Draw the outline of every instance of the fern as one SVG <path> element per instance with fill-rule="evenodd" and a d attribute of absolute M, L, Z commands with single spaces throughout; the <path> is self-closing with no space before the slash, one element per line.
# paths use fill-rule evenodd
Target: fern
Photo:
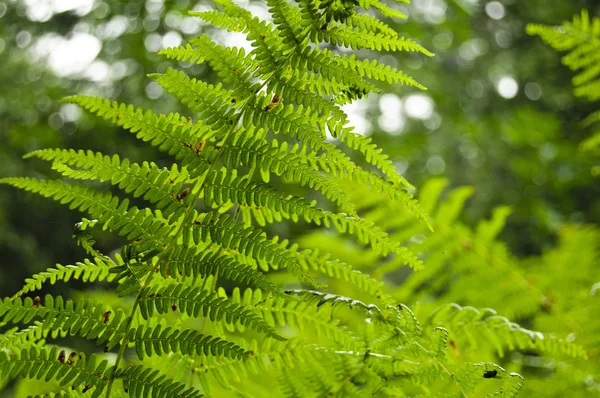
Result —
<path fill-rule="evenodd" d="M 5 352 L 0 352 L 0 369 L 2 374 L 13 378 L 17 376 L 24 376 L 37 379 L 56 379 L 62 386 L 66 385 L 77 387 L 84 384 L 84 390 L 93 390 L 91 397 L 99 397 L 107 383 L 107 376 L 111 374 L 111 368 L 107 368 L 107 361 L 103 361 L 96 365 L 96 357 L 85 358 L 82 354 L 76 353 L 67 357 L 64 350 L 60 351 L 55 347 L 49 350 L 33 348 L 29 349 L 24 349 L 14 355 L 10 355 Z"/>
<path fill-rule="evenodd" d="M 444 184 L 429 185 L 420 204 L 409 191 L 414 187 L 395 171 L 392 161 L 369 139 L 355 132 L 341 106 L 379 90 L 380 82 L 425 88 L 403 72 L 379 62 L 337 52 L 336 47 L 433 55 L 415 41 L 400 36 L 389 26 L 370 13 L 374 10 L 386 17 L 405 17 L 399 11 L 376 0 L 346 1 L 266 1 L 271 22 L 258 18 L 229 0 L 217 0 L 217 10 L 189 13 L 218 28 L 243 33 L 253 49 L 226 48 L 204 33 L 183 46 L 159 51 L 170 60 L 207 64 L 220 80 L 212 85 L 172 68 L 149 76 L 188 107 L 191 118 L 175 113 L 165 115 L 100 98 L 77 95 L 64 99 L 127 131 L 166 154 L 170 167 L 162 167 L 164 160 L 133 163 L 127 157 L 73 149 L 41 149 L 25 156 L 43 159 L 67 181 L 12 177 L 0 179 L 3 183 L 56 200 L 91 217 L 77 224 L 74 236 L 90 258 L 69 266 L 59 265 L 28 278 L 20 291 L 0 303 L 1 326 L 19 325 L 0 334 L 0 376 L 7 379 L 26 377 L 59 383 L 48 396 L 143 397 L 256 396 L 414 396 L 421 393 L 460 394 L 496 391 L 499 396 L 514 396 L 522 386 L 522 378 L 478 357 L 458 361 L 457 346 L 480 330 L 495 337 L 493 344 L 481 337 L 482 357 L 497 350 L 537 349 L 583 357 L 586 352 L 562 340 L 547 339 L 503 318 L 468 307 L 452 306 L 411 310 L 403 302 L 439 272 L 433 287 L 447 287 L 444 263 L 435 253 L 445 248 L 456 249 L 464 237 L 474 249 L 497 261 L 512 261 L 493 241 L 508 212 L 501 210 L 476 232 L 455 223 L 470 189 L 460 190 L 436 212 L 434 203 Z M 112 289 L 105 296 L 89 291 L 68 300 L 60 296 L 26 297 L 46 285 L 73 279 L 86 283 L 105 281 Z M 94 248 L 94 227 L 115 232 L 128 240 L 118 254 L 106 255 Z M 320 242 L 337 242 L 339 247 L 322 248 L 284 237 L 291 223 L 310 223 Z M 74 335 L 102 346 L 102 351 L 89 356 L 56 348 L 53 340 Z M 419 276 L 394 290 L 380 278 L 407 266 Z M 489 372 L 496 372 L 505 384 L 481 387 Z M 293 184 L 311 188 L 306 198 L 293 194 Z M 466 248 L 457 255 L 460 271 L 470 254 Z M 434 224 L 440 231 L 430 240 L 415 239 L 432 231 Z M 379 264 L 373 270 L 363 264 L 363 256 Z M 337 145 L 326 137 L 339 137 Z M 532 334 L 537 341 L 524 343 Z"/>
<path fill-rule="evenodd" d="M 596 101 L 600 99 L 600 44 L 600 18 L 595 17 L 591 18 L 587 10 L 582 10 L 580 15 L 576 15 L 571 22 L 565 22 L 560 26 L 551 26 L 531 23 L 527 27 L 527 33 L 531 35 L 537 35 L 556 50 L 569 52 L 562 59 L 563 64 L 572 70 L 579 73 L 572 78 L 575 95 L 591 101 Z M 582 149 L 597 155 L 600 151 L 600 131 L 596 131 L 580 145 Z M 584 127 L 588 127 L 600 121 L 600 110 L 589 115 L 582 123 Z M 596 166 L 592 168 L 593 175 L 600 175 L 600 166 Z"/>
<path fill-rule="evenodd" d="M 115 277 L 111 272 L 111 268 L 115 266 L 112 260 L 100 257 L 96 257 L 93 261 L 86 259 L 81 263 L 65 266 L 57 264 L 55 268 L 49 268 L 45 271 L 34 275 L 30 278 L 26 278 L 24 287 L 14 295 L 20 296 L 42 288 L 42 284 L 47 283 L 54 284 L 59 281 L 67 282 L 72 279 L 81 281 L 87 283 L 103 281 L 104 280 L 110 281 Z"/>

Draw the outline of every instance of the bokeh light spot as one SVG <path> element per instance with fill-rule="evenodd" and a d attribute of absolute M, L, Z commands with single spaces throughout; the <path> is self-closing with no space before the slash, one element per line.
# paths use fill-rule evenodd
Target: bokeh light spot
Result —
<path fill-rule="evenodd" d="M 434 104 L 431 98 L 424 94 L 413 94 L 406 97 L 404 102 L 406 114 L 410 117 L 417 119 L 425 120 L 430 118 L 433 114 Z"/>
<path fill-rule="evenodd" d="M 485 7 L 485 10 L 488 16 L 493 19 L 498 20 L 502 19 L 505 15 L 505 9 L 503 5 L 499 2 L 497 1 L 493 1 L 488 3 L 487 3 Z"/>
<path fill-rule="evenodd" d="M 429 173 L 435 175 L 440 174 L 444 172 L 446 166 L 445 162 L 441 157 L 436 155 L 431 157 L 427 160 L 426 167 Z"/>
<path fill-rule="evenodd" d="M 405 124 L 405 119 L 402 110 L 402 101 L 396 94 L 383 94 L 379 100 L 379 107 L 382 115 L 378 119 L 378 123 L 380 128 L 392 135 L 397 135 L 402 133 L 402 130 Z"/>
<path fill-rule="evenodd" d="M 509 99 L 513 98 L 517 95 L 519 87 L 517 81 L 513 77 L 509 76 L 502 76 L 496 84 L 496 88 L 500 96 L 504 98 Z"/>
<path fill-rule="evenodd" d="M 484 85 L 482 81 L 478 79 L 474 79 L 472 80 L 471 80 L 467 83 L 466 90 L 470 97 L 474 98 L 475 99 L 482 98 L 484 95 L 486 90 Z"/>
<path fill-rule="evenodd" d="M 364 98 L 342 106 L 342 110 L 348 115 L 348 119 L 351 125 L 355 126 L 355 133 L 363 135 L 368 136 L 372 133 L 372 124 L 366 117 L 366 111 L 370 106 L 369 102 L 372 101 L 368 98 Z"/>
<path fill-rule="evenodd" d="M 78 120 L 81 115 L 81 110 L 77 105 L 73 104 L 63 104 L 60 108 L 59 112 L 63 120 L 70 122 L 74 122 Z"/>
<path fill-rule="evenodd" d="M 16 38 L 16 43 L 19 48 L 23 48 L 29 45 L 31 41 L 31 34 L 27 31 L 21 31 L 17 33 Z"/>
<path fill-rule="evenodd" d="M 453 36 L 452 32 L 448 31 L 446 32 L 440 33 L 435 36 L 434 37 L 432 42 L 435 49 L 438 50 L 445 50 L 449 48 L 452 44 L 453 40 Z"/>
<path fill-rule="evenodd" d="M 76 33 L 69 39 L 53 38 L 57 40 L 48 42 L 47 44 L 54 47 L 50 49 L 48 60 L 49 65 L 54 73 L 59 76 L 66 76 L 82 72 L 95 60 L 101 48 L 101 42 L 95 37 L 91 35 L 82 33 Z"/>
<path fill-rule="evenodd" d="M 182 37 L 181 36 L 178 32 L 174 31 L 170 31 L 166 33 L 162 39 L 162 44 L 163 48 L 176 47 L 180 45 L 182 41 Z"/>
<path fill-rule="evenodd" d="M 148 52 L 156 52 L 160 50 L 162 45 L 162 39 L 160 35 L 156 33 L 152 33 L 148 35 L 147 35 L 144 40 L 144 44 Z"/>
<path fill-rule="evenodd" d="M 530 99 L 535 101 L 541 98 L 542 93 L 542 89 L 540 85 L 536 83 L 530 82 L 525 85 L 524 91 L 526 96 Z"/>
<path fill-rule="evenodd" d="M 386 114 L 397 113 L 402 112 L 402 102 L 398 96 L 394 94 L 388 93 L 381 96 L 379 100 L 379 107 L 382 114 Z"/>
<path fill-rule="evenodd" d="M 149 98 L 152 99 L 157 99 L 161 97 L 163 93 L 163 88 L 156 82 L 152 81 L 146 85 L 145 91 Z"/>

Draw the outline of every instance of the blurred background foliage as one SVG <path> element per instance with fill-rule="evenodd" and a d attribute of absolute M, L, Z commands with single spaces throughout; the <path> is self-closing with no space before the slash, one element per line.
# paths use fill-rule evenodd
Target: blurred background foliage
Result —
<path fill-rule="evenodd" d="M 600 222 L 600 183 L 589 174 L 594 158 L 578 150 L 585 133 L 579 122 L 594 109 L 594 105 L 572 96 L 571 72 L 560 63 L 560 55 L 524 30 L 528 22 L 558 25 L 586 7 L 594 17 L 600 15 L 600 6 L 596 0 L 544 1 L 413 0 L 412 5 L 400 5 L 410 18 L 393 24 L 400 34 L 416 39 L 437 55 L 433 58 L 403 54 L 396 58 L 383 54 L 381 60 L 406 71 L 429 89 L 422 92 L 399 86 L 381 87 L 384 94 L 370 97 L 346 108 L 357 131 L 368 135 L 392 157 L 399 172 L 418 188 L 433 183 L 432 177 L 444 177 L 449 183 L 446 193 L 456 187 L 469 186 L 457 213 L 466 228 L 474 228 L 500 205 L 509 205 L 512 211 L 499 238 L 526 280 L 537 280 L 555 265 L 556 278 L 573 277 L 570 265 L 585 264 L 584 281 L 576 281 L 578 295 L 600 279 L 589 281 L 589 274 L 597 276 L 597 250 L 593 238 L 585 248 L 577 247 L 599 233 L 588 225 Z M 58 104 L 59 98 L 76 93 L 99 95 L 161 112 L 188 112 L 145 76 L 175 64 L 155 54 L 159 49 L 178 45 L 206 28 L 199 20 L 185 15 L 186 10 L 209 9 L 208 2 L 172 1 L 25 0 L 0 3 L 0 176 L 55 177 L 45 163 L 20 159 L 23 154 L 40 148 L 51 147 L 100 150 L 106 154 L 120 153 L 135 162 L 150 158 L 160 161 L 162 156 L 147 146 L 139 146 L 133 137 L 78 110 L 75 106 Z M 81 217 L 56 203 L 5 186 L 0 191 L 0 291 L 9 296 L 19 288 L 24 278 L 56 263 L 69 264 L 84 258 L 84 252 L 71 238 L 74 223 Z M 530 326 L 572 334 L 586 316 L 578 313 L 558 327 L 552 317 L 538 314 L 540 297 L 520 314 L 510 301 L 497 296 L 481 304 L 481 293 L 471 297 L 465 286 L 499 283 L 500 272 L 464 280 L 447 292 L 448 299 L 464 305 L 493 306 L 503 315 L 529 320 Z M 117 237 L 98 235 L 98 250 L 107 253 L 121 246 Z M 196 77 L 211 81 L 210 71 L 203 65 L 180 64 Z M 394 295 L 411 303 L 423 298 L 409 284 Z M 535 288 L 541 291 L 554 290 L 553 299 L 570 292 L 552 287 L 548 279 Z M 265 13 L 261 3 L 244 2 L 254 13 Z M 301 227 L 292 227 L 282 235 L 293 236 Z M 586 249 L 589 254 L 582 262 L 576 254 Z M 65 288 L 52 286 L 47 291 L 54 293 Z M 219 40 L 233 40 L 224 34 Z M 592 345 L 598 340 L 588 336 Z"/>

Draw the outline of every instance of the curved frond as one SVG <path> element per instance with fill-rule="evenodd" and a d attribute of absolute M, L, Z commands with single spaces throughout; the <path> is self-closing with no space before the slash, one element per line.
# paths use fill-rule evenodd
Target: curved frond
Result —
<path fill-rule="evenodd" d="M 7 184 L 51 198 L 63 204 L 69 204 L 70 208 L 88 212 L 91 217 L 95 218 L 106 227 L 131 240 L 140 239 L 139 246 L 140 251 L 163 247 L 163 237 L 170 233 L 170 227 L 162 217 L 159 211 L 153 212 L 146 208 L 141 210 L 136 207 L 128 208 L 129 201 L 125 199 L 121 201 L 109 193 L 98 191 L 90 187 L 75 184 L 69 185 L 61 181 L 45 180 L 39 180 L 31 178 L 0 178 L 0 184 Z"/>
<path fill-rule="evenodd" d="M 265 291 L 275 294 L 279 294 L 279 288 L 272 282 L 267 279 L 261 272 L 254 270 L 251 266 L 238 262 L 233 258 L 223 254 L 206 250 L 199 251 L 195 248 L 189 248 L 177 247 L 169 252 L 165 261 L 161 263 L 160 270 L 161 275 L 166 278 L 170 275 L 179 275 L 189 277 L 195 277 L 199 276 L 205 278 L 211 275 L 219 275 L 219 277 L 246 284 Z"/>
<path fill-rule="evenodd" d="M 36 325 L 42 329 L 41 333 L 44 337 L 55 331 L 67 332 L 71 335 L 77 335 L 92 340 L 97 340 L 98 344 L 105 344 L 109 347 L 115 347 L 123 337 L 125 332 L 123 328 L 127 322 L 127 318 L 122 310 L 110 311 L 106 306 L 83 300 L 73 301 L 69 299 L 65 301 L 61 296 L 54 297 L 46 294 L 43 304 L 39 297 L 34 299 L 27 297 L 23 300 L 19 297 L 13 299 L 5 298 L 0 304 L 0 318 L 5 322 L 29 324 L 33 321 L 40 321 Z"/>
<path fill-rule="evenodd" d="M 142 141 L 147 142 L 161 150 L 175 156 L 186 167 L 191 175 L 198 176 L 204 173 L 209 167 L 209 160 L 212 156 L 208 148 L 198 149 L 202 142 L 214 139 L 214 132 L 206 126 L 200 123 L 194 123 L 190 120 L 176 113 L 172 113 L 168 115 L 156 115 L 152 111 L 133 107 L 132 105 L 122 104 L 98 97 L 77 96 L 65 97 L 61 102 L 73 103 L 129 131 Z"/>
<path fill-rule="evenodd" d="M 95 356 L 85 357 L 84 354 L 78 353 L 74 356 L 69 355 L 67 361 L 64 350 L 59 353 L 58 348 L 54 347 L 52 349 L 32 347 L 11 355 L 4 351 L 0 351 L 0 375 L 10 378 L 23 377 L 48 380 L 53 379 L 59 381 L 61 386 L 71 386 L 75 388 L 83 385 L 85 390 L 92 390 L 91 397 L 95 398 L 100 396 L 107 384 L 107 377 L 113 369 L 107 369 L 108 363 L 105 359 L 98 364 Z"/>
<path fill-rule="evenodd" d="M 495 347 L 499 356 L 503 357 L 505 345 L 509 350 L 522 349 L 536 349 L 549 352 L 560 352 L 575 357 L 587 358 L 586 354 L 582 347 L 572 343 L 523 328 L 503 317 L 496 315 L 495 311 L 488 309 L 479 310 L 473 307 L 462 307 L 456 304 L 451 304 L 438 308 L 431 316 L 428 322 L 432 325 L 444 325 L 457 335 L 464 334 L 473 346 L 477 346 L 477 341 L 487 341 Z"/>
<path fill-rule="evenodd" d="M 184 313 L 191 317 L 197 317 L 201 316 L 215 322 L 225 322 L 229 324 L 238 322 L 245 326 L 264 332 L 267 336 L 283 340 L 270 325 L 254 313 L 237 304 L 219 296 L 216 292 L 210 292 L 193 287 L 185 287 L 180 284 L 172 284 L 165 287 L 158 287 L 146 290 L 139 301 L 140 312 L 145 319 L 152 318 L 154 311 L 161 314 L 177 311 Z"/>
<path fill-rule="evenodd" d="M 210 85 L 202 81 L 190 78 L 182 72 L 170 68 L 162 74 L 153 74 L 149 76 L 153 78 L 167 91 L 175 95 L 196 114 L 205 126 L 210 126 L 216 137 L 222 137 L 231 127 L 236 121 L 235 116 L 235 108 L 236 104 L 232 102 L 232 98 L 235 98 L 232 91 L 223 89 L 221 83 L 216 86 Z"/>
<path fill-rule="evenodd" d="M 575 95 L 585 97 L 591 101 L 600 100 L 600 54 L 600 18 L 590 18 L 588 10 L 582 10 L 581 15 L 576 15 L 571 22 L 565 22 L 560 26 L 550 26 L 530 23 L 527 27 L 527 33 L 531 35 L 538 35 L 548 44 L 559 51 L 569 51 L 562 59 L 563 63 L 571 69 L 580 73 L 573 78 L 573 84 L 575 88 Z"/>
<path fill-rule="evenodd" d="M 65 176 L 74 179 L 94 179 L 102 182 L 107 181 L 135 197 L 142 197 L 150 202 L 155 204 L 157 208 L 162 210 L 165 216 L 175 212 L 174 219 L 182 214 L 182 201 L 176 199 L 176 195 L 183 190 L 184 184 L 188 182 L 190 177 L 185 168 L 180 170 L 175 163 L 170 170 L 165 168 L 159 168 L 154 162 L 130 163 L 128 159 L 121 160 L 118 155 L 108 156 L 99 152 L 52 149 L 45 149 L 30 153 L 25 157 L 36 157 L 53 162 L 53 168 Z"/>
<path fill-rule="evenodd" d="M 211 212 L 197 215 L 191 228 L 187 233 L 196 245 L 201 242 L 212 241 L 227 249 L 231 249 L 271 264 L 271 268 L 276 269 L 280 267 L 285 268 L 293 275 L 303 282 L 317 287 L 321 286 L 314 281 L 308 272 L 301 267 L 297 256 L 293 253 L 267 239 L 262 231 L 236 221 L 229 216 Z M 184 237 L 184 241 L 190 241 Z"/>
<path fill-rule="evenodd" d="M 223 156 L 225 163 L 229 165 L 240 165 L 257 168 L 264 177 L 270 173 L 281 176 L 291 181 L 318 190 L 327 198 L 350 214 L 354 213 L 353 207 L 341 188 L 327 176 L 320 173 L 312 166 L 306 163 L 305 159 L 299 151 L 299 147 L 295 146 L 289 149 L 286 143 L 280 143 L 273 139 L 270 144 L 263 140 L 249 138 L 253 131 L 249 130 L 237 136 L 229 146 L 224 149 Z"/>
<path fill-rule="evenodd" d="M 54 284 L 58 281 L 67 282 L 72 279 L 86 282 L 105 281 L 103 280 L 112 281 L 115 277 L 110 271 L 115 265 L 109 258 L 96 257 L 92 261 L 86 259 L 73 265 L 69 265 L 65 266 L 57 264 L 55 268 L 49 268 L 45 271 L 37 274 L 32 275 L 32 277 L 25 279 L 25 285 L 14 296 L 21 296 L 29 292 L 41 289 L 44 283 Z"/>
<path fill-rule="evenodd" d="M 227 341 L 217 337 L 206 335 L 190 329 L 181 330 L 169 327 L 163 328 L 160 324 L 153 328 L 141 326 L 129 330 L 128 335 L 128 340 L 135 344 L 135 348 L 139 359 L 142 360 L 147 356 L 157 355 L 159 356 L 173 352 L 177 352 L 187 355 L 206 355 L 221 356 L 227 358 L 238 359 L 242 359 L 247 355 L 244 350 L 232 342 Z"/>
<path fill-rule="evenodd" d="M 198 398 L 204 396 L 196 390 L 192 388 L 185 388 L 184 384 L 176 382 L 160 374 L 159 370 L 154 370 L 150 368 L 146 368 L 141 365 L 132 365 L 116 372 L 116 377 L 123 379 L 123 384 L 126 392 L 130 397 L 141 398 L 145 398 L 149 396 L 156 398 L 168 398 L 177 396 L 183 398 Z"/>

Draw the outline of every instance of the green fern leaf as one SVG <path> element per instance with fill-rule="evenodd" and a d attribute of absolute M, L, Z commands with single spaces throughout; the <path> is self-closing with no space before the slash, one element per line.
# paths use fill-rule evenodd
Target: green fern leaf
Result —
<path fill-rule="evenodd" d="M 191 398 L 198 398 L 204 396 L 192 388 L 186 389 L 184 384 L 176 382 L 160 374 L 159 370 L 155 370 L 138 365 L 132 365 L 116 372 L 116 377 L 123 379 L 123 383 L 125 390 L 130 397 L 134 398 L 144 398 L 151 396 L 154 398 L 168 398 L 172 397 Z"/>
<path fill-rule="evenodd" d="M 492 394 L 488 394 L 487 397 L 506 398 L 513 398 L 517 396 L 522 388 L 524 384 L 524 378 L 520 375 L 516 373 L 511 373 L 504 377 L 504 381 L 501 389 L 499 392 Z"/>
<path fill-rule="evenodd" d="M 293 275 L 303 282 L 316 287 L 322 287 L 323 285 L 316 283 L 304 269 L 299 265 L 299 261 L 293 253 L 286 250 L 280 246 L 269 241 L 261 230 L 251 227 L 246 227 L 241 223 L 235 221 L 228 215 L 222 215 L 211 213 L 206 213 L 193 216 L 194 224 L 188 233 L 188 238 L 183 240 L 189 244 L 190 237 L 196 245 L 202 242 L 212 241 L 227 249 L 232 249 L 249 256 L 271 263 L 271 268 L 276 269 L 280 267 L 285 268 Z"/>
<path fill-rule="evenodd" d="M 36 325 L 43 329 L 41 333 L 45 337 L 51 332 L 56 330 L 83 337 L 87 339 L 95 339 L 100 344 L 106 344 L 110 349 L 118 344 L 125 332 L 123 328 L 127 320 L 122 310 L 111 311 L 103 305 L 83 300 L 74 301 L 70 300 L 65 300 L 60 296 L 54 297 L 46 294 L 43 304 L 39 298 L 33 300 L 27 296 L 24 300 L 19 297 L 13 299 L 5 298 L 0 305 L 0 319 L 6 322 L 19 323 L 29 323 L 35 320 L 43 323 Z"/>
<path fill-rule="evenodd" d="M 129 330 L 128 335 L 128 341 L 133 342 L 139 359 L 143 360 L 145 356 L 159 355 L 159 356 L 173 352 L 179 352 L 185 355 L 201 354 L 206 355 L 221 356 L 226 358 L 239 359 L 243 359 L 246 355 L 243 349 L 231 342 L 225 341 L 220 338 L 202 334 L 194 330 L 189 329 L 181 330 L 169 327 L 163 328 L 160 324 L 153 328 L 141 326 Z"/>
<path fill-rule="evenodd" d="M 108 281 L 112 281 L 115 276 L 109 272 L 115 265 L 109 258 L 97 257 L 92 261 L 85 259 L 82 264 L 79 262 L 74 265 L 69 265 L 65 266 L 57 264 L 55 268 L 49 268 L 45 271 L 34 275 L 25 279 L 25 285 L 14 296 L 20 296 L 29 292 L 42 289 L 42 284 L 47 283 L 54 284 L 58 281 L 67 282 L 72 279 L 79 280 L 83 282 Z"/>
<path fill-rule="evenodd" d="M 121 160 L 118 155 L 108 156 L 98 152 L 52 149 L 45 149 L 30 153 L 25 157 L 36 157 L 53 162 L 53 168 L 67 177 L 77 179 L 95 179 L 101 182 L 107 181 L 135 197 L 142 197 L 150 202 L 155 203 L 157 208 L 163 210 L 165 216 L 174 213 L 173 217 L 177 218 L 183 214 L 182 201 L 176 200 L 176 195 L 183 190 L 183 184 L 189 182 L 189 176 L 186 169 L 179 170 L 175 163 L 170 170 L 164 168 L 160 168 L 153 162 L 144 162 L 140 165 L 136 163 L 130 163 L 128 159 Z M 66 166 L 75 166 L 75 169 Z"/>
<path fill-rule="evenodd" d="M 205 278 L 211 275 L 218 275 L 223 278 L 238 282 L 247 284 L 256 288 L 275 294 L 279 294 L 279 289 L 274 283 L 269 281 L 263 274 L 255 270 L 249 265 L 242 264 L 225 254 L 192 248 L 178 247 L 169 252 L 164 262 L 161 263 L 160 270 L 162 276 L 166 278 L 170 275 L 174 276 L 179 275 L 189 277 L 195 277 L 199 276 Z"/>
<path fill-rule="evenodd" d="M 118 198 L 108 193 L 97 191 L 92 188 L 80 185 L 68 185 L 61 181 L 47 181 L 28 178 L 5 178 L 0 180 L 0 184 L 4 183 L 54 199 L 63 204 L 69 204 L 70 208 L 88 212 L 90 216 L 99 220 L 105 227 L 115 231 L 131 240 L 140 239 L 139 246 L 140 251 L 162 247 L 163 242 L 161 238 L 169 234 L 170 228 L 162 217 L 159 211 L 153 213 L 148 209 L 140 210 L 136 207 L 127 208 L 129 201 L 126 199 L 120 202 Z"/>
<path fill-rule="evenodd" d="M 154 311 L 161 314 L 169 313 L 174 309 L 191 317 L 201 317 L 208 318 L 214 322 L 224 321 L 229 324 L 237 322 L 265 333 L 270 337 L 278 339 L 283 339 L 275 330 L 254 313 L 237 304 L 218 296 L 217 292 L 210 292 L 192 287 L 185 287 L 180 284 L 171 284 L 166 287 L 160 287 L 146 290 L 139 301 L 140 311 L 145 320 L 151 318 Z"/>
<path fill-rule="evenodd" d="M 210 85 L 198 80 L 190 78 L 183 73 L 169 68 L 164 74 L 153 74 L 149 75 L 167 91 L 175 95 L 197 115 L 204 125 L 209 126 L 214 132 L 216 137 L 223 137 L 230 128 L 236 123 L 235 114 L 236 103 L 232 104 L 231 99 L 235 98 L 232 91 L 223 89 L 221 84 L 214 86 Z"/>
<path fill-rule="evenodd" d="M 11 355 L 0 350 L 0 375 L 4 377 L 13 378 L 21 376 L 37 379 L 43 379 L 47 380 L 54 379 L 60 382 L 61 386 L 69 385 L 75 388 L 83 384 L 85 390 L 92 390 L 91 398 L 99 397 L 107 384 L 107 377 L 112 369 L 107 369 L 108 364 L 106 359 L 96 366 L 96 356 L 86 357 L 82 354 L 77 354 L 67 360 L 64 351 L 59 352 L 56 346 L 49 350 L 45 348 L 41 349 L 33 347 L 28 350 L 24 349 L 19 353 Z"/>

